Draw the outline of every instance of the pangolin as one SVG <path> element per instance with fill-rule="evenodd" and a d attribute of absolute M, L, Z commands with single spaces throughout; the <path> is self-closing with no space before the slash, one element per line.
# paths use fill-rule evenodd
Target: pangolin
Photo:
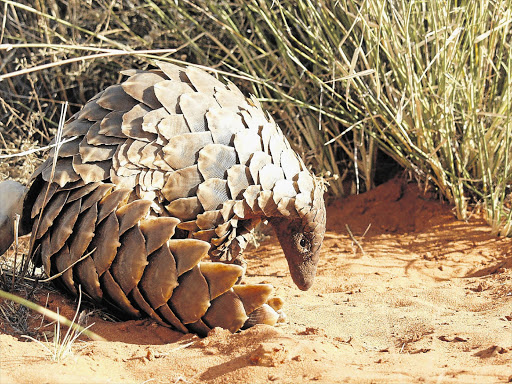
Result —
<path fill-rule="evenodd" d="M 261 220 L 267 220 L 274 228 L 287 260 L 293 281 L 302 290 L 307 290 L 313 283 L 325 230 L 325 209 L 322 183 L 311 173 L 291 146 L 274 120 L 264 112 L 255 97 L 246 98 L 232 82 L 225 83 L 195 66 L 182 67 L 165 62 L 157 62 L 158 68 L 150 70 L 129 70 L 121 72 L 127 78 L 120 84 L 110 86 L 95 96 L 63 126 L 62 139 L 50 152 L 48 158 L 34 173 L 27 188 L 10 180 L 0 184 L 2 204 L 0 211 L 0 255 L 13 241 L 13 215 L 22 214 L 20 233 L 31 233 L 30 256 L 50 276 L 61 273 L 55 282 L 76 295 L 79 283 L 85 293 L 93 299 L 111 304 L 134 318 L 147 315 L 180 331 L 204 334 L 217 325 L 233 331 L 258 322 L 275 323 L 277 306 L 266 305 L 273 287 L 265 284 L 246 285 L 238 284 L 244 270 L 236 263 L 247 244 L 250 233 Z"/>

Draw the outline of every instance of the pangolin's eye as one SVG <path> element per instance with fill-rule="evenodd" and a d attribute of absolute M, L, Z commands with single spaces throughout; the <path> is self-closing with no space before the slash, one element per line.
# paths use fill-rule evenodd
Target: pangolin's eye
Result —
<path fill-rule="evenodd" d="M 307 242 L 306 242 L 305 238 L 301 238 L 299 243 L 301 247 L 304 247 L 302 248 L 306 247 Z"/>

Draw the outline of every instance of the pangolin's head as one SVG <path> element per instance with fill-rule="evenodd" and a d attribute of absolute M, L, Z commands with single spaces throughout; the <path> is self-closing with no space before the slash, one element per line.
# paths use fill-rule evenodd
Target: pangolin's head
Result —
<path fill-rule="evenodd" d="M 298 206 L 299 218 L 291 219 L 284 217 L 275 217 L 268 219 L 273 227 L 279 240 L 288 263 L 289 268 L 292 279 L 299 289 L 304 290 L 308 290 L 313 284 L 319 259 L 319 255 L 325 232 L 326 216 L 325 206 L 323 196 L 323 186 L 318 183 L 313 191 L 311 202 L 305 206 Z"/>
<path fill-rule="evenodd" d="M 15 214 L 22 215 L 23 200 L 26 190 L 26 188 L 21 184 L 11 180 L 7 180 L 0 183 L 0 256 L 7 250 L 14 240 L 14 232 Z"/>

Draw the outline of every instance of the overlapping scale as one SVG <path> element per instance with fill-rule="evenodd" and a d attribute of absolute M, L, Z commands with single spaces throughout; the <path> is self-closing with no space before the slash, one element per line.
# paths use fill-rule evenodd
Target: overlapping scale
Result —
<path fill-rule="evenodd" d="M 141 280 L 140 286 L 152 307 L 156 309 L 167 303 L 171 297 L 174 290 L 178 285 L 178 278 L 176 262 L 167 245 L 166 243 L 149 256 L 148 263 Z"/>
<path fill-rule="evenodd" d="M 178 279 L 179 283 L 178 287 L 174 290 L 173 294 L 170 300 L 170 306 L 176 314 L 183 324 L 189 324 L 198 321 L 206 312 L 210 304 L 210 299 L 208 285 L 197 264 L 193 268 L 182 275 Z"/>
<path fill-rule="evenodd" d="M 149 111 L 143 118 L 142 126 L 141 127 L 145 132 L 157 134 L 157 136 L 159 132 L 157 127 L 161 120 L 170 115 L 164 107 L 160 107 L 160 108 Z"/>
<path fill-rule="evenodd" d="M 235 134 L 247 128 L 244 126 L 241 115 L 231 110 L 227 110 L 218 106 L 216 106 L 209 109 L 206 115 L 208 126 L 213 138 L 213 142 L 217 144 L 221 144 L 229 146 L 233 145 L 233 141 Z"/>
<path fill-rule="evenodd" d="M 46 168 L 42 172 L 42 176 L 45 181 L 52 181 L 56 183 L 61 187 L 63 187 L 68 183 L 74 182 L 80 180 L 81 175 L 77 172 L 75 167 L 73 163 L 73 158 L 66 157 L 57 162 L 56 166 L 53 169 L 52 163 L 48 161 Z"/>
<path fill-rule="evenodd" d="M 153 72 L 142 72 L 135 74 L 122 83 L 122 87 L 125 92 L 136 100 L 140 102 L 154 110 L 159 108 L 162 106 L 157 97 L 155 96 L 154 85 L 164 80 L 165 78 Z"/>
<path fill-rule="evenodd" d="M 78 147 L 81 141 L 82 141 L 81 137 L 78 137 L 70 141 L 64 141 L 60 146 L 58 149 L 58 157 L 61 158 L 67 157 L 71 157 L 77 153 L 78 151 Z M 53 147 L 50 152 L 49 154 L 51 157 L 55 156 L 56 151 L 57 153 L 57 148 Z M 90 127 L 92 128 L 94 125 Z M 52 141 L 53 145 L 54 141 Z"/>
<path fill-rule="evenodd" d="M 183 221 L 191 220 L 204 211 L 203 207 L 200 202 L 197 196 L 191 196 L 193 197 L 181 198 L 173 201 L 165 207 L 169 214 L 178 218 Z M 191 223 L 194 224 L 192 228 L 195 228 L 195 220 Z"/>
<path fill-rule="evenodd" d="M 184 68 L 174 64 L 162 61 L 158 61 L 157 64 L 160 69 L 161 70 L 165 73 L 168 78 L 177 82 L 179 82 L 183 81 L 181 74 L 184 70 Z"/>
<path fill-rule="evenodd" d="M 217 105 L 218 105 L 213 96 L 196 92 L 191 93 L 185 93 L 180 96 L 179 101 L 179 109 L 183 115 L 191 132 L 203 132 L 207 131 L 207 124 L 205 115 L 209 109 Z"/>
<path fill-rule="evenodd" d="M 252 183 L 252 179 L 249 168 L 245 165 L 237 164 L 228 169 L 227 174 L 227 180 L 231 198 L 236 200 L 240 199 L 242 194 Z"/>
<path fill-rule="evenodd" d="M 85 135 L 91 126 L 92 125 L 90 121 L 83 119 L 79 119 L 81 120 L 76 120 L 72 121 L 66 125 L 63 129 L 62 133 L 62 137 L 65 138 L 76 136 L 81 136 Z"/>
<path fill-rule="evenodd" d="M 105 145 L 111 146 L 114 145 L 116 146 L 124 142 L 124 139 L 119 137 L 105 135 L 100 133 L 101 127 L 101 122 L 97 120 L 90 128 L 85 137 L 87 144 L 96 146 Z"/>
<path fill-rule="evenodd" d="M 73 156 L 73 168 L 76 173 L 80 176 L 80 179 L 87 183 L 105 180 L 109 177 L 112 164 L 112 160 L 97 161 L 85 163 L 81 160 L 81 156 L 77 154 L 78 155 Z"/>
<path fill-rule="evenodd" d="M 201 69 L 194 66 L 188 66 L 185 71 L 187 77 L 195 89 L 195 91 L 201 94 L 211 95 L 214 94 L 215 87 L 221 88 L 225 88 L 225 85 L 214 77 Z"/>
<path fill-rule="evenodd" d="M 117 281 L 124 293 L 127 294 L 137 285 L 142 277 L 144 269 L 147 264 L 147 257 L 144 238 L 138 226 L 133 226 L 120 237 L 121 246 L 118 251 L 111 268 L 113 278 Z"/>
<path fill-rule="evenodd" d="M 171 202 L 179 198 L 192 196 L 196 193 L 197 187 L 204 179 L 199 171 L 197 164 L 192 166 L 183 168 L 176 171 L 167 176 L 167 180 L 161 192 L 167 201 Z"/>
<path fill-rule="evenodd" d="M 142 129 L 143 119 L 146 114 L 151 111 L 151 108 L 145 104 L 139 103 L 127 112 L 123 114 L 122 118 L 122 122 L 121 129 L 122 133 L 129 137 L 133 139 L 150 142 L 156 139 L 156 135 L 152 133 L 147 132 Z"/>
<path fill-rule="evenodd" d="M 282 168 L 275 164 L 271 163 L 264 166 L 259 170 L 259 176 L 260 184 L 264 190 L 271 191 L 274 187 L 275 183 L 279 180 L 281 180 L 284 178 L 284 174 Z"/>
<path fill-rule="evenodd" d="M 97 104 L 107 110 L 119 112 L 123 112 L 127 111 L 131 109 L 139 102 L 133 98 L 124 91 L 122 85 L 112 85 L 105 89 L 104 93 L 96 100 Z"/>
<path fill-rule="evenodd" d="M 93 145 L 89 144 L 85 139 L 79 144 L 79 153 L 81 157 L 81 161 L 84 163 L 107 160 L 111 158 L 117 149 L 117 145 Z"/>
<path fill-rule="evenodd" d="M 102 119 L 100 123 L 99 134 L 104 135 L 110 137 L 118 138 L 123 140 L 121 143 L 125 141 L 126 137 L 121 128 L 124 114 L 122 111 L 114 110 L 107 115 Z"/>
<path fill-rule="evenodd" d="M 232 287 L 233 287 L 238 280 L 243 274 L 243 268 L 234 264 L 214 263 L 200 263 L 200 271 L 208 283 L 210 297 L 211 301 L 226 292 Z"/>
<path fill-rule="evenodd" d="M 102 119 L 105 115 L 109 113 L 109 110 L 101 107 L 97 102 L 98 99 L 91 99 L 82 109 L 78 114 L 78 118 L 82 119 L 86 119 L 92 121 L 98 121 Z M 102 93 L 101 92 L 98 98 L 100 98 Z"/>
<path fill-rule="evenodd" d="M 197 196 L 202 205 L 204 210 L 207 211 L 216 210 L 222 207 L 223 203 L 226 201 L 231 200 L 227 182 L 226 180 L 218 178 L 211 178 L 199 185 L 197 192 Z"/>
<path fill-rule="evenodd" d="M 234 138 L 234 146 L 237 152 L 238 158 L 240 164 L 247 165 L 248 161 L 253 153 L 257 152 L 262 150 L 261 138 L 256 131 L 252 130 L 244 130 L 237 133 Z"/>
<path fill-rule="evenodd" d="M 204 323 L 212 328 L 216 325 L 234 332 L 240 329 L 248 318 L 243 306 L 243 304 L 239 297 L 231 290 L 230 290 L 213 300 L 210 308 L 203 318 Z"/>
<path fill-rule="evenodd" d="M 174 169 L 180 169 L 197 164 L 196 163 L 199 155 L 199 151 L 208 144 L 212 143 L 211 132 L 194 132 L 192 133 L 186 133 L 170 138 L 168 144 L 163 149 L 165 161 Z"/>
<path fill-rule="evenodd" d="M 226 178 L 228 170 L 237 165 L 237 156 L 234 148 L 223 144 L 208 144 L 200 150 L 198 160 L 197 162 L 199 171 L 200 171 L 204 179 L 217 178 Z"/>

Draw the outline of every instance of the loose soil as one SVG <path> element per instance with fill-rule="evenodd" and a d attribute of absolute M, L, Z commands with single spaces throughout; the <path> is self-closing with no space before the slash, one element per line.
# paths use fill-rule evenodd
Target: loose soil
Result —
<path fill-rule="evenodd" d="M 456 221 L 449 206 L 425 197 L 415 185 L 395 179 L 367 193 L 332 202 L 328 208 L 328 227 L 315 284 L 308 292 L 298 291 L 289 276 L 286 263 L 276 238 L 267 239 L 259 248 L 248 251 L 245 256 L 249 264 L 246 281 L 252 283 L 272 283 L 276 294 L 285 300 L 286 322 L 276 327 L 260 326 L 235 334 L 216 328 L 204 339 L 190 334 L 184 335 L 145 320 L 110 323 L 97 310 L 88 316 L 88 323 L 94 323 L 91 329 L 109 341 L 76 341 L 73 354 L 59 362 L 51 362 L 49 353 L 39 344 L 20 337 L 2 315 L 0 342 L 0 383 L 269 383 L 410 383 L 503 383 L 512 381 L 512 239 L 493 237 L 484 221 L 476 213 L 468 222 Z M 72 318 L 76 307 L 76 301 L 56 292 L 50 292 L 48 307 Z M 44 305 L 48 294 L 44 291 L 37 294 L 35 299 Z M 33 320 L 34 327 L 39 326 L 40 320 Z"/>

